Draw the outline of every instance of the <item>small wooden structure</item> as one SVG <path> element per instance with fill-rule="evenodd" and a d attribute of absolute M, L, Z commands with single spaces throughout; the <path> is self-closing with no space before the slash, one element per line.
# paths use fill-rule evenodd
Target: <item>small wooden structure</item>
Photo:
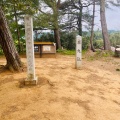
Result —
<path fill-rule="evenodd" d="M 35 57 L 55 57 L 56 53 L 56 43 L 52 42 L 34 42 L 34 47 Z"/>

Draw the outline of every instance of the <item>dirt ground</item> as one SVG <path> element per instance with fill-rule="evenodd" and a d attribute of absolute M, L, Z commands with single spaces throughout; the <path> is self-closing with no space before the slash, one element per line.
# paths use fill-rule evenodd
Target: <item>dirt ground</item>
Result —
<path fill-rule="evenodd" d="M 39 79 L 38 86 L 24 86 L 22 83 L 27 76 L 26 71 L 26 67 L 24 72 L 18 73 L 14 73 L 6 72 L 0 73 L 0 120 L 119 120 L 120 118 L 120 71 L 115 70 L 120 68 L 120 58 L 108 58 L 97 60 L 90 60 L 84 56 L 83 59 L 82 66 L 80 70 L 75 69 L 75 56 L 63 55 L 58 55 L 54 58 L 35 58 L 36 70 L 36 74 Z M 0 65 L 5 65 L 5 58 L 0 57 Z M 26 65 L 26 58 L 22 58 L 23 63 Z"/>

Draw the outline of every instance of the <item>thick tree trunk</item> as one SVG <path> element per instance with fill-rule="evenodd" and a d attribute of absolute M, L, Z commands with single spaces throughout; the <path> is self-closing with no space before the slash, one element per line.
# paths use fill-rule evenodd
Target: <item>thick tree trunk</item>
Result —
<path fill-rule="evenodd" d="M 106 21 L 105 12 L 105 0 L 100 0 L 100 11 L 101 23 L 102 31 L 104 43 L 104 49 L 107 50 L 111 50 L 109 38 L 108 34 Z"/>
<path fill-rule="evenodd" d="M 21 52 L 21 48 L 20 39 L 20 33 L 18 24 L 18 20 L 16 11 L 16 7 L 14 3 L 14 10 L 15 16 L 14 14 L 15 18 L 15 19 L 17 31 L 18 44 L 18 48 L 19 54 Z"/>
<path fill-rule="evenodd" d="M 94 53 L 95 51 L 93 44 L 94 31 L 94 23 L 95 11 L 95 0 L 93 2 L 93 12 L 92 25 L 91 30 L 90 43 L 90 48 Z"/>
<path fill-rule="evenodd" d="M 60 36 L 59 29 L 58 16 L 59 15 L 58 12 L 60 5 L 61 0 L 59 0 L 55 2 L 55 6 L 53 8 L 54 22 L 54 26 L 53 24 L 54 28 L 54 36 L 56 44 L 56 49 L 61 49 L 61 45 Z"/>
<path fill-rule="evenodd" d="M 2 48 L 7 61 L 6 67 L 12 71 L 19 71 L 21 70 L 22 64 L 17 51 L 14 45 L 14 42 L 13 42 L 11 34 L 9 29 L 7 23 L 6 19 L 1 7 L 0 8 L 0 44 Z"/>
<path fill-rule="evenodd" d="M 83 7 L 81 5 L 80 10 L 78 17 L 78 27 L 79 35 L 82 36 L 82 11 Z"/>
<path fill-rule="evenodd" d="M 54 29 L 54 35 L 56 43 L 56 47 L 57 49 L 61 49 L 61 44 L 59 32 L 59 29 Z"/>

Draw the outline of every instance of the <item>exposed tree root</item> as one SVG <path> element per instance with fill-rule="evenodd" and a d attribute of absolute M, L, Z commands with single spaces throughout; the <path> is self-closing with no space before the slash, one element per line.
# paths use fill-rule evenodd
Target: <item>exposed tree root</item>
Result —
<path fill-rule="evenodd" d="M 5 65 L 0 65 L 0 73 L 5 72 L 7 69 Z"/>
<path fill-rule="evenodd" d="M 17 70 L 15 70 L 12 66 L 8 65 L 0 65 L 0 73 L 7 71 L 14 72 L 24 72 L 24 67 L 21 67 Z"/>

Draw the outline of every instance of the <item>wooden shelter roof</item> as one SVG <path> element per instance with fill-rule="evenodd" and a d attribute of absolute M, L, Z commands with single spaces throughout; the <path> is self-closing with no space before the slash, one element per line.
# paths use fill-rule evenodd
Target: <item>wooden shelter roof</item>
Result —
<path fill-rule="evenodd" d="M 54 44 L 54 42 L 34 42 L 34 45 L 43 45 L 41 44 L 47 45 Z"/>

